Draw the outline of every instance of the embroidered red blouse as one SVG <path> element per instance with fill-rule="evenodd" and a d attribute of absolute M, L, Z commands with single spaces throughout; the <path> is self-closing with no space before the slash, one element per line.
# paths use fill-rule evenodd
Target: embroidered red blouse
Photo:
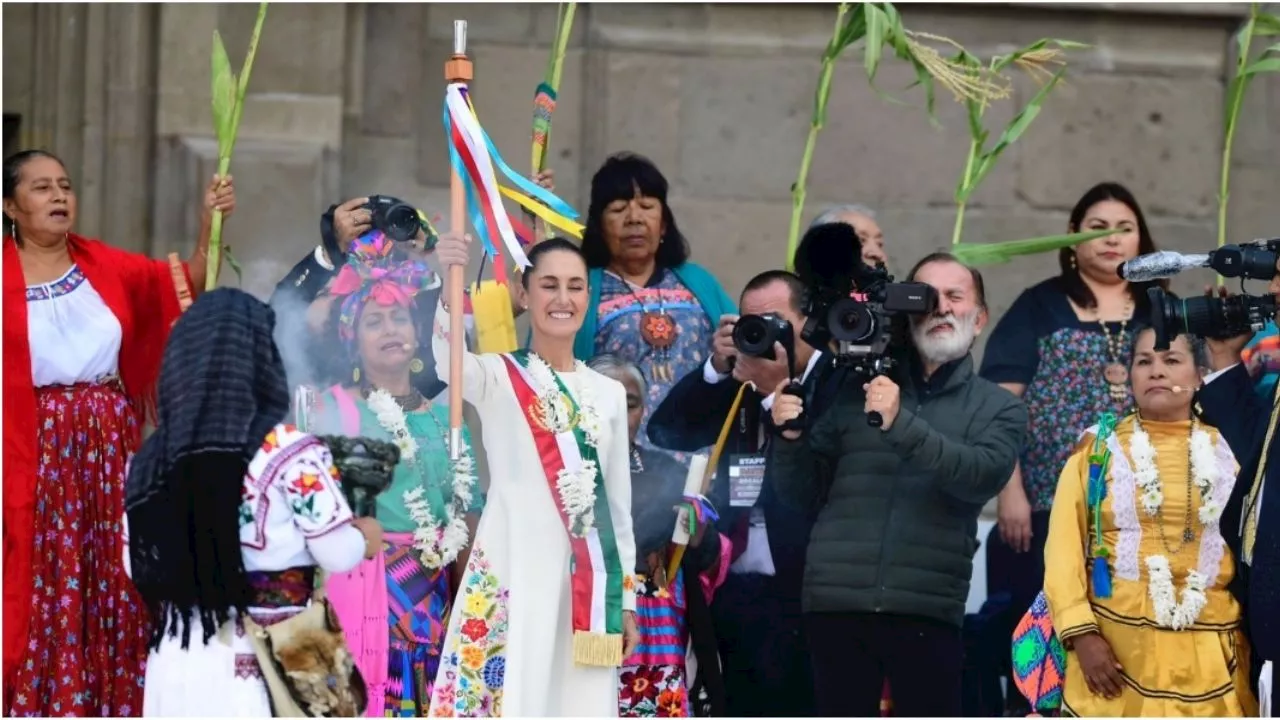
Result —
<path fill-rule="evenodd" d="M 12 237 L 3 238 L 3 673 L 5 687 L 10 687 L 26 642 L 33 590 L 32 565 L 37 455 L 36 403 L 28 335 L 26 285 L 16 245 Z M 152 417 L 156 381 L 168 332 L 181 311 L 168 261 L 156 260 L 73 234 L 67 238 L 71 258 L 122 325 L 122 343 L 119 361 L 121 379 L 136 408 Z"/>

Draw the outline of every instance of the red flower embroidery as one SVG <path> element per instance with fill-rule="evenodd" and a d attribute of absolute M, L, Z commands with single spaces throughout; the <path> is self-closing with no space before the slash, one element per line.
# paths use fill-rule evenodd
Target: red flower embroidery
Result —
<path fill-rule="evenodd" d="M 272 430 L 265 438 L 261 449 L 265 453 L 270 453 L 279 447 L 276 430 Z"/>
<path fill-rule="evenodd" d="M 649 666 L 639 666 L 633 671 L 624 672 L 620 679 L 622 684 L 621 699 L 629 707 L 658 697 L 658 688 L 662 678 L 662 670 Z"/>
<path fill-rule="evenodd" d="M 465 621 L 461 627 L 461 633 L 472 642 L 478 642 L 487 636 L 489 629 L 486 622 L 480 618 L 472 618 Z"/>
<path fill-rule="evenodd" d="M 301 496 L 306 497 L 322 489 L 321 478 L 319 474 L 307 473 L 304 472 L 291 484 L 292 488 Z"/>
<path fill-rule="evenodd" d="M 660 717 L 681 717 L 685 716 L 684 707 L 685 694 L 682 688 L 677 687 L 672 689 L 665 690 L 660 693 L 657 700 L 657 715 Z"/>

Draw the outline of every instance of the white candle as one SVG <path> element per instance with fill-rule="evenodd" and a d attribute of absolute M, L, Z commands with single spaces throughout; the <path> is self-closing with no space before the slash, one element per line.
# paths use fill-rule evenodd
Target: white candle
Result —
<path fill-rule="evenodd" d="M 703 480 L 708 462 L 708 456 L 699 454 L 692 456 L 684 488 L 684 495 L 691 496 L 701 494 Z M 688 531 L 688 524 L 689 520 L 688 509 L 682 507 L 678 512 L 675 526 L 672 537 L 672 542 L 681 545 L 687 545 L 691 537 Z"/>

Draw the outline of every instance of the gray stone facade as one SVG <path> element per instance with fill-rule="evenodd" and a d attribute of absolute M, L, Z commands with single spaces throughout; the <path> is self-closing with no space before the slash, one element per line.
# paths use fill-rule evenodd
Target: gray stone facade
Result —
<path fill-rule="evenodd" d="M 477 76 L 473 94 L 483 124 L 514 168 L 528 167 L 532 93 L 542 74 L 555 26 L 554 4 L 286 4 L 272 5 L 254 71 L 233 166 L 241 203 L 226 235 L 246 269 L 243 287 L 261 295 L 317 240 L 317 217 L 331 202 L 376 191 L 410 199 L 434 214 L 447 212 L 448 169 L 441 125 L 442 77 L 454 17 L 467 19 Z M 732 294 L 754 273 L 784 262 L 790 191 L 806 136 L 821 51 L 830 36 L 835 6 L 804 4 L 625 4 L 580 4 L 553 126 L 552 159 L 562 196 L 584 209 L 590 175 L 607 154 L 628 148 L 651 156 L 673 182 L 673 209 L 699 260 L 714 270 Z M 1129 185 L 1144 204 L 1160 245 L 1190 251 L 1213 245 L 1226 78 L 1234 61 L 1232 37 L 1248 7 L 1242 4 L 1001 4 L 901 5 L 908 27 L 945 34 L 985 57 L 1046 35 L 1090 43 L 1093 48 L 1072 54 L 1073 70 L 1024 139 L 1009 152 L 972 201 L 966 225 L 968 241 L 998 241 L 1063 231 L 1069 207 L 1092 182 L 1113 178 Z M 156 254 L 191 250 L 199 191 L 217 165 L 209 111 L 209 50 L 211 29 L 220 28 L 235 66 L 241 61 L 255 14 L 254 4 L 4 4 L 4 110 L 22 114 L 22 143 L 51 148 L 66 159 L 81 195 L 80 231 L 125 247 Z M 930 126 L 904 65 L 886 57 L 879 84 L 910 104 L 885 103 L 869 88 L 858 59 L 848 58 L 837 68 L 828 126 L 820 138 L 810 178 L 806 222 L 828 203 L 859 202 L 878 208 L 896 271 L 949 242 L 954 214 L 951 194 L 968 145 L 962 108 L 940 93 L 940 127 Z M 1236 140 L 1229 236 L 1236 241 L 1280 232 L 1280 75 L 1254 82 Z M 994 311 L 1000 312 L 1023 287 L 1055 271 L 1054 259 L 1045 255 L 987 270 Z M 1004 101 L 988 113 L 995 132 L 1013 115 L 1014 105 Z M 1205 273 L 1176 283 L 1183 292 L 1210 279 Z M 1019 102 L 1034 87 L 1019 80 Z"/>

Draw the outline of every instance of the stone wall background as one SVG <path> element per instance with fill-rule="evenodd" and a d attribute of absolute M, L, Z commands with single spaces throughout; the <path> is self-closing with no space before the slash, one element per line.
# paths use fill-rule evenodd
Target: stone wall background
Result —
<path fill-rule="evenodd" d="M 317 243 L 319 212 L 345 197 L 380 192 L 407 198 L 434 213 L 447 211 L 447 164 L 440 118 L 442 65 L 451 49 L 452 19 L 467 18 L 477 78 L 472 90 L 482 121 L 513 167 L 527 166 L 532 94 L 546 61 L 557 12 L 554 4 L 280 4 L 272 5 L 255 68 L 233 165 L 241 204 L 226 233 L 245 269 L 243 287 L 264 297 L 298 257 Z M 805 140 L 821 51 L 831 34 L 833 4 L 580 4 L 553 126 L 552 159 L 562 195 L 584 211 L 590 175 L 608 154 L 627 148 L 653 157 L 673 184 L 672 208 L 699 261 L 712 268 L 732 294 L 755 272 L 783 263 L 790 190 Z M 1187 251 L 1208 249 L 1214 241 L 1225 79 L 1234 63 L 1232 36 L 1247 11 L 1245 4 L 902 4 L 907 27 L 946 34 L 984 57 L 1047 35 L 1091 43 L 1092 49 L 1072 54 L 1072 71 L 1026 136 L 1008 153 L 969 206 L 966 241 L 1000 241 L 1063 231 L 1070 206 L 1093 182 L 1113 178 L 1129 185 L 1144 205 L 1159 245 Z M 80 231 L 145 253 L 188 252 L 194 241 L 199 190 L 217 165 L 208 109 L 210 33 L 217 26 L 236 65 L 243 56 L 256 9 L 253 4 L 3 4 L 4 111 L 22 113 L 22 144 L 49 147 L 66 158 L 81 194 Z M 904 65 L 886 58 L 879 84 L 909 104 L 886 103 L 870 90 L 858 60 L 850 58 L 836 69 L 829 124 L 820 137 L 809 183 L 806 222 L 828 203 L 858 202 L 877 207 L 896 271 L 949 242 L 953 218 L 952 191 L 968 145 L 961 105 L 939 96 L 940 127 L 930 126 Z M 1280 233 L 1280 75 L 1254 82 L 1236 140 L 1229 228 L 1233 241 Z M 1043 255 L 987 270 L 991 301 L 998 315 L 1024 287 L 1054 272 L 1054 258 Z M 1016 108 L 1008 101 L 989 111 L 989 124 L 997 134 Z M 1211 278 L 1207 273 L 1178 280 L 1184 292 Z M 1035 86 L 1019 82 L 1020 102 Z"/>

